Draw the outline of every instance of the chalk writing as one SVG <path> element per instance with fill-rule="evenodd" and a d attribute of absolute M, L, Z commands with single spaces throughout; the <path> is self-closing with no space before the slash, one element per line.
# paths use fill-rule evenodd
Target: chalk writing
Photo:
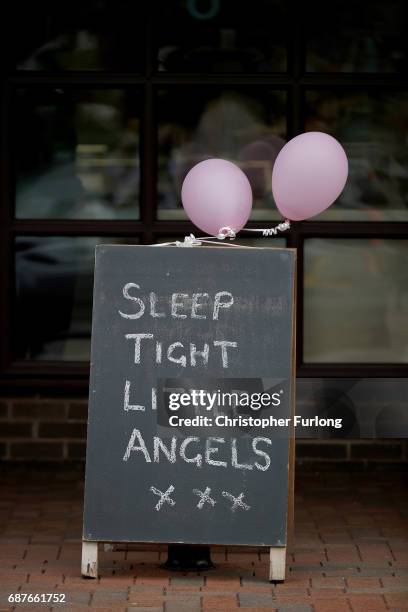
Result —
<path fill-rule="evenodd" d="M 171 506 L 174 506 L 176 502 L 169 496 L 175 489 L 174 485 L 170 485 L 167 490 L 164 492 L 151 485 L 150 489 L 154 494 L 159 496 L 160 498 L 155 507 L 156 511 L 159 511 L 166 502 Z"/>
<path fill-rule="evenodd" d="M 202 509 L 204 505 L 207 501 L 210 505 L 214 507 L 216 503 L 216 501 L 209 495 L 211 491 L 211 487 L 206 487 L 204 491 L 200 491 L 199 489 L 193 489 L 193 492 L 201 498 L 197 504 L 197 508 Z"/>
<path fill-rule="evenodd" d="M 278 545 L 285 544 L 289 454 L 288 429 L 276 426 L 271 420 L 290 420 L 293 395 L 292 308 L 295 254 L 285 249 L 181 249 L 101 245 L 96 254 L 85 503 L 84 538 L 91 541 L 178 542 L 200 544 Z"/>
<path fill-rule="evenodd" d="M 231 512 L 235 512 L 237 508 L 241 508 L 246 511 L 250 509 L 250 506 L 244 502 L 243 501 L 244 493 L 241 492 L 238 496 L 239 497 L 236 497 L 230 493 L 223 490 L 222 495 L 225 497 L 231 500 L 233 503 L 231 507 Z"/>
<path fill-rule="evenodd" d="M 252 439 L 253 454 L 251 463 L 244 463 L 239 460 L 239 438 L 224 439 L 224 438 L 211 436 L 205 439 L 194 436 L 190 436 L 181 440 L 175 436 L 165 442 L 158 436 L 154 436 L 152 442 L 154 463 L 161 463 L 161 454 L 171 463 L 176 463 L 178 456 L 187 463 L 191 463 L 200 468 L 204 462 L 208 465 L 220 468 L 227 468 L 228 464 L 239 470 L 249 470 L 256 469 L 263 472 L 270 468 L 271 462 L 269 454 L 257 447 L 261 442 L 272 446 L 271 438 L 259 437 Z M 128 461 L 132 454 L 143 457 L 146 463 L 152 463 L 152 458 L 140 429 L 134 428 L 131 434 L 122 461 Z M 259 463 L 254 457 L 263 457 L 265 464 Z M 177 444 L 180 445 L 177 453 Z"/>

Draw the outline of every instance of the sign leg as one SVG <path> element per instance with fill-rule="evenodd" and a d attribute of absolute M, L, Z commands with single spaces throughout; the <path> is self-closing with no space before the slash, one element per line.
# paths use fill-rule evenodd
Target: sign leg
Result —
<path fill-rule="evenodd" d="M 81 573 L 83 577 L 92 578 L 97 578 L 98 574 L 98 542 L 91 542 L 83 540 L 82 543 L 82 556 Z"/>
<path fill-rule="evenodd" d="M 277 581 L 285 581 L 286 557 L 286 547 L 270 547 L 270 567 L 269 580 L 274 582 Z"/>

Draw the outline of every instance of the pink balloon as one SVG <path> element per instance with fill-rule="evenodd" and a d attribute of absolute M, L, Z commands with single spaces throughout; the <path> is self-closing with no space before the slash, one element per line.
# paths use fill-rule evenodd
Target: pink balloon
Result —
<path fill-rule="evenodd" d="M 330 135 L 320 132 L 307 132 L 293 138 L 282 148 L 277 157 L 272 171 L 272 191 L 277 206 L 282 215 L 289 220 L 303 220 L 314 216 L 325 210 L 335 201 L 342 191 L 346 182 L 348 173 L 348 161 L 344 150 L 338 141 Z"/>
<path fill-rule="evenodd" d="M 252 192 L 250 184 L 246 176 L 235 164 L 223 159 L 208 159 L 197 164 L 189 172 L 183 182 L 181 195 L 183 206 L 188 216 L 197 227 L 211 235 L 217 235 L 222 227 L 229 227 L 237 233 L 245 225 L 250 215 L 252 206 Z"/>

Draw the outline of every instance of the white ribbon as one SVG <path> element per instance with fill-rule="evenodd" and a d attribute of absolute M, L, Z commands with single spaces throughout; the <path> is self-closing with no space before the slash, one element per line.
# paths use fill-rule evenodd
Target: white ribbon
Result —
<path fill-rule="evenodd" d="M 184 237 L 184 242 L 178 241 L 150 245 L 158 247 L 163 246 L 170 246 L 174 245 L 178 247 L 189 247 L 200 246 L 204 243 L 213 244 L 215 240 L 224 241 L 228 239 L 231 241 L 235 239 L 237 235 L 235 230 L 228 226 L 225 226 L 221 228 L 216 236 L 208 236 L 195 238 L 194 233 Z M 254 229 L 250 228 L 244 228 L 240 231 L 244 231 L 260 233 L 265 237 L 269 237 L 276 236 L 280 232 L 287 231 L 290 227 L 290 220 L 285 219 L 285 221 L 280 223 L 275 227 L 263 229 L 259 228 Z M 241 245 L 233 244 L 229 241 L 224 244 L 227 246 L 239 247 Z"/>

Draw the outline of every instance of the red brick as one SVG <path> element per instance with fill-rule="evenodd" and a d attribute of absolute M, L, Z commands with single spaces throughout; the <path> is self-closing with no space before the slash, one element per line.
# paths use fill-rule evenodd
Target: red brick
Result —
<path fill-rule="evenodd" d="M 15 590 L 22 585 L 24 591 L 39 587 L 46 591 L 57 585 L 59 589 L 85 598 L 92 592 L 98 593 L 94 600 L 102 610 L 123 610 L 113 596 L 109 601 L 107 593 L 129 589 L 131 600 L 142 602 L 140 607 L 153 606 L 162 610 L 164 601 L 174 610 L 178 604 L 186 610 L 201 598 L 207 599 L 207 610 L 217 610 L 210 602 L 217 602 L 218 609 L 237 609 L 236 593 L 269 597 L 272 609 L 279 605 L 310 606 L 317 612 L 343 612 L 351 601 L 355 612 L 384 609 L 384 592 L 390 609 L 399 610 L 407 609 L 405 604 L 408 575 L 402 574 L 407 566 L 404 547 L 403 488 L 394 481 L 381 480 L 376 473 L 344 479 L 321 476 L 300 477 L 298 483 L 296 524 L 298 537 L 294 547 L 297 564 L 288 554 L 287 582 L 274 588 L 268 582 L 268 554 L 262 551 L 262 562 L 253 562 L 258 556 L 258 549 L 232 548 L 227 552 L 242 560 L 235 564 L 224 560 L 207 576 L 200 595 L 200 586 L 205 580 L 202 576 L 173 574 L 158 567 L 159 550 L 166 551 L 164 546 L 135 546 L 126 554 L 126 548 L 112 552 L 100 552 L 100 580 L 84 580 L 80 575 L 80 541 L 82 517 L 82 482 L 70 472 L 58 470 L 51 474 L 37 468 L 37 472 L 4 473 L 0 517 L 5 525 L 0 547 L 6 557 L 0 565 L 0 584 Z M 384 555 L 388 543 L 382 539 L 386 532 L 398 541 L 394 552 L 402 558 L 390 565 Z M 355 561 L 355 546 L 350 544 L 351 533 L 360 547 L 365 561 Z M 324 556 L 324 546 L 318 538 L 318 531 L 327 543 L 330 561 L 322 559 L 323 565 L 316 559 Z M 263 598 L 244 597 L 242 601 L 257 609 Z M 58 560 L 46 552 L 58 550 L 61 544 L 62 548 Z M 389 576 L 401 566 L 401 576 L 396 578 Z M 359 567 L 362 573 L 349 576 L 352 565 L 354 572 Z M 345 561 L 332 560 L 338 554 Z M 76 610 L 74 598 L 69 608 Z M 31 552 L 23 559 L 26 548 Z M 224 556 L 225 548 L 218 551 Z M 348 592 L 343 594 L 343 584 Z"/>
<path fill-rule="evenodd" d="M 309 595 L 307 598 L 301 595 L 293 594 L 287 594 L 283 595 L 279 595 L 273 603 L 279 609 L 280 606 L 291 604 L 296 605 L 307 604 L 311 605 L 312 601 Z"/>
<path fill-rule="evenodd" d="M 361 556 L 364 562 L 378 560 L 388 560 L 392 561 L 393 557 L 390 549 L 386 544 L 380 545 L 368 545 L 370 546 L 360 544 L 359 549 Z"/>
<path fill-rule="evenodd" d="M 88 402 L 73 402 L 69 404 L 68 411 L 68 419 L 73 420 L 82 420 L 86 421 L 88 414 Z"/>
<path fill-rule="evenodd" d="M 41 562 L 56 559 L 59 551 L 59 546 L 41 545 L 30 545 L 27 547 L 27 551 L 25 559 L 35 559 Z"/>
<path fill-rule="evenodd" d="M 167 588 L 162 585 L 143 585 L 139 584 L 135 585 L 130 583 L 129 590 L 130 595 L 136 594 L 140 594 L 144 595 L 148 593 L 153 594 L 158 597 L 164 594 L 164 589 Z M 106 583 L 110 588 L 110 582 L 102 577 L 100 581 Z"/>
<path fill-rule="evenodd" d="M 268 584 L 264 583 L 258 582 L 260 583 L 253 582 L 253 583 L 243 580 L 244 583 L 242 587 L 242 592 L 253 592 L 258 593 L 271 592 L 272 588 L 271 584 L 267 583 Z"/>
<path fill-rule="evenodd" d="M 1 422 L 0 434 L 1 438 L 24 438 L 31 437 L 32 433 L 32 423 L 8 422 Z"/>
<path fill-rule="evenodd" d="M 131 594 L 129 597 L 128 606 L 132 606 L 157 607 L 162 605 L 164 600 L 163 596 L 162 598 L 155 595 L 149 594 L 144 595 L 142 594 Z"/>
<path fill-rule="evenodd" d="M 203 609 L 218 609 L 223 611 L 238 608 L 238 603 L 236 595 L 228 595 L 226 596 L 220 595 L 215 597 L 207 596 L 203 596 Z"/>
<path fill-rule="evenodd" d="M 338 588 L 345 588 L 345 582 L 342 577 L 324 577 L 326 578 L 313 577 L 311 581 L 312 583 L 312 588 L 315 589 Z"/>
<path fill-rule="evenodd" d="M 42 606 L 37 606 L 33 604 L 28 604 L 30 608 L 28 608 L 30 612 L 44 612 L 44 610 L 48 610 L 51 608 L 44 607 L 44 604 L 40 605 Z M 27 610 L 27 604 L 18 604 L 17 603 L 18 607 L 8 608 L 0 608 L 0 611 L 2 612 L 6 610 L 11 612 L 11 611 L 24 609 L 23 606 L 25 606 Z"/>
<path fill-rule="evenodd" d="M 68 576 L 64 574 L 63 588 L 66 590 L 70 590 L 74 592 L 82 591 L 88 591 L 90 592 L 96 589 L 98 585 L 98 580 L 83 578 L 78 571 L 75 576 L 72 575 Z"/>
<path fill-rule="evenodd" d="M 302 585 L 297 585 L 296 582 L 289 581 L 281 584 L 277 584 L 274 588 L 274 592 L 277 597 L 280 597 L 281 594 L 294 594 L 298 595 L 302 594 L 306 597 L 308 594 L 308 586 Z"/>
<path fill-rule="evenodd" d="M 27 575 L 20 575 L 13 576 L 15 575 L 0 576 L 0 586 L 3 590 L 6 589 L 12 592 L 14 589 L 17 590 L 19 586 L 27 584 Z"/>
<path fill-rule="evenodd" d="M 377 442 L 371 443 L 357 442 L 351 444 L 351 458 L 364 459 L 400 459 L 402 455 L 402 445 L 400 444 L 387 442 L 383 444 Z"/>
<path fill-rule="evenodd" d="M 351 576 L 346 579 L 348 589 L 377 589 L 381 587 L 380 583 L 379 578 L 373 577 L 355 577 Z"/>
<path fill-rule="evenodd" d="M 296 456 L 300 458 L 311 458 L 338 459 L 345 459 L 347 456 L 347 452 L 348 444 L 344 442 L 308 442 L 301 442 L 297 441 L 296 448 Z"/>
<path fill-rule="evenodd" d="M 212 575 L 206 577 L 206 587 L 211 588 L 217 588 L 218 591 L 221 588 L 230 588 L 238 589 L 240 586 L 240 576 L 220 576 Z"/>
<path fill-rule="evenodd" d="M 212 560 L 216 563 L 225 563 L 227 560 L 226 551 L 224 550 L 211 550 L 211 556 Z"/>
<path fill-rule="evenodd" d="M 239 564 L 244 563 L 242 564 L 249 565 L 259 563 L 260 559 L 258 554 L 252 553 L 244 553 L 232 552 L 228 551 L 227 556 L 227 561 L 234 564 Z"/>
<path fill-rule="evenodd" d="M 241 609 L 245 612 L 276 612 L 277 610 L 277 608 L 268 606 L 267 608 L 263 606 L 264 607 L 250 607 L 244 606 L 246 607 Z"/>
<path fill-rule="evenodd" d="M 27 547 L 25 544 L 17 543 L 15 545 L 11 544 L 0 544 L 0 560 L 9 560 L 10 562 L 22 560 L 25 554 Z"/>
<path fill-rule="evenodd" d="M 326 562 L 325 552 L 299 552 L 294 555 L 296 565 L 318 565 L 322 562 Z"/>
<path fill-rule="evenodd" d="M 159 550 L 153 551 L 145 550 L 143 551 L 128 551 L 127 553 L 126 560 L 131 562 L 138 563 L 157 563 L 159 560 Z"/>
<path fill-rule="evenodd" d="M 61 423 L 47 422 L 45 423 L 40 423 L 38 436 L 42 438 L 86 438 L 86 423 L 71 423 L 65 422 Z"/>
<path fill-rule="evenodd" d="M 383 577 L 381 579 L 382 585 L 383 583 L 384 588 L 395 587 L 404 587 L 408 590 L 408 575 L 403 576 Z"/>
<path fill-rule="evenodd" d="M 15 401 L 12 406 L 12 411 L 13 417 L 17 419 L 24 418 L 33 420 L 34 419 L 40 419 L 49 420 L 47 419 L 57 420 L 66 418 L 66 406 L 64 401 L 40 401 L 36 402 L 30 401 Z"/>
<path fill-rule="evenodd" d="M 10 446 L 10 456 L 15 459 L 34 459 L 39 460 L 47 458 L 62 458 L 63 452 L 63 447 L 61 443 L 43 442 L 31 441 L 33 442 L 13 442 Z"/>
<path fill-rule="evenodd" d="M 0 418 L 6 418 L 8 415 L 8 405 L 6 401 L 0 401 Z"/>
<path fill-rule="evenodd" d="M 380 611 L 386 609 L 385 601 L 381 595 L 359 594 L 350 594 L 348 596 L 353 612 Z"/>
<path fill-rule="evenodd" d="M 326 589 L 310 589 L 310 594 L 313 599 L 329 599 L 333 600 L 340 599 L 345 597 L 345 588 L 328 588 Z"/>
<path fill-rule="evenodd" d="M 328 564 L 333 563 L 340 563 L 344 562 L 347 563 L 354 564 L 360 561 L 360 557 L 356 545 L 348 545 L 350 546 L 345 546 L 327 547 L 326 551 L 328 559 Z"/>
<path fill-rule="evenodd" d="M 408 593 L 403 593 L 399 594 L 395 593 L 396 594 L 386 594 L 385 597 L 388 605 L 392 608 L 396 608 L 398 611 L 403 610 L 408 610 Z"/>
<path fill-rule="evenodd" d="M 69 442 L 67 445 L 67 454 L 69 459 L 84 459 L 86 455 L 86 443 L 85 441 L 83 442 Z"/>
<path fill-rule="evenodd" d="M 136 578 L 136 584 L 143 584 L 148 585 L 146 584 L 159 585 L 165 587 L 169 586 L 169 576 L 164 575 L 154 576 L 152 575 L 148 575 L 140 576 L 138 571 L 138 574 Z"/>
<path fill-rule="evenodd" d="M 350 608 L 347 599 L 339 600 L 331 600 L 329 601 L 320 599 L 318 600 L 313 601 L 314 612 L 350 612 Z"/>
<path fill-rule="evenodd" d="M 102 604 L 110 602 L 126 602 L 127 598 L 127 590 L 123 588 L 120 590 L 115 590 L 109 589 L 109 590 L 97 588 L 94 592 L 92 601 L 92 605 L 98 604 Z"/>
<path fill-rule="evenodd" d="M 200 592 L 201 587 L 197 585 L 189 585 L 175 584 L 171 584 L 166 590 L 169 595 L 172 591 L 174 592 L 181 593 L 185 591 L 186 592 Z"/>
<path fill-rule="evenodd" d="M 388 539 L 388 543 L 391 549 L 395 552 L 400 551 L 404 551 L 408 550 L 408 539 L 407 537 L 403 537 L 397 538 L 398 537 L 393 537 Z"/>
<path fill-rule="evenodd" d="M 265 611 L 272 612 L 276 612 L 277 610 L 277 608 L 273 607 L 272 608 L 268 606 L 267 608 L 263 607 L 248 607 L 244 606 L 246 607 L 241 609 L 245 612 L 267 612 Z"/>
<path fill-rule="evenodd" d="M 103 604 L 98 603 L 94 605 L 91 601 L 90 610 L 97 610 L 97 612 L 125 612 L 130 609 L 127 604 L 112 604 L 112 602 L 106 602 L 106 606 L 102 603 Z M 80 606 L 70 605 L 70 611 L 72 610 L 80 612 L 84 612 L 84 606 L 82 605 Z M 156 608 L 150 608 L 152 612 L 156 612 Z M 160 612 L 162 612 L 162 607 L 160 607 Z M 139 612 L 143 611 L 142 607 Z"/>
<path fill-rule="evenodd" d="M 405 564 L 408 568 L 408 550 L 396 550 L 398 551 L 394 551 L 393 550 L 396 561 L 394 562 L 399 565 Z"/>

